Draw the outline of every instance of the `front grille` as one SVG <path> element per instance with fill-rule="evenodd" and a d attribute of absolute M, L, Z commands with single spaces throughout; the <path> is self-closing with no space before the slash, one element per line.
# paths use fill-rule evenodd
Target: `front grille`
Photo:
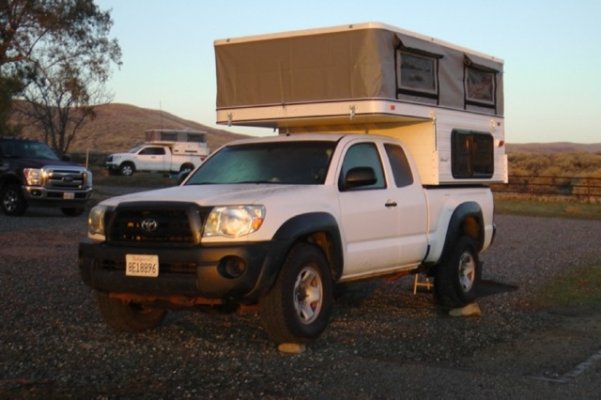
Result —
<path fill-rule="evenodd" d="M 113 242 L 161 245 L 180 244 L 194 244 L 200 242 L 202 223 L 202 210 L 194 204 L 186 203 L 174 203 L 170 202 L 150 203 L 137 202 L 135 203 L 124 203 L 115 209 L 108 222 L 108 240 Z"/>
<path fill-rule="evenodd" d="M 86 181 L 87 174 L 84 170 L 64 169 L 51 167 L 46 170 L 47 177 L 45 186 L 49 189 L 61 190 L 68 189 L 83 189 L 87 186 Z"/>

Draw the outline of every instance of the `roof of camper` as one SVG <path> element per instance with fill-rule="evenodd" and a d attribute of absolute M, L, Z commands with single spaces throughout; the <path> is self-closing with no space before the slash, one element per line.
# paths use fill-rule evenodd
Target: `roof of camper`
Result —
<path fill-rule="evenodd" d="M 329 33 L 335 33 L 356 30 L 381 29 L 412 37 L 459 51 L 472 54 L 502 64 L 504 63 L 503 59 L 451 43 L 440 39 L 399 28 L 395 26 L 379 22 L 364 22 L 366 23 L 349 24 L 329 27 L 308 29 L 273 33 L 262 34 L 220 39 L 214 40 L 214 46 L 218 46 L 232 44 L 238 44 L 248 42 L 287 38 L 317 35 Z"/>

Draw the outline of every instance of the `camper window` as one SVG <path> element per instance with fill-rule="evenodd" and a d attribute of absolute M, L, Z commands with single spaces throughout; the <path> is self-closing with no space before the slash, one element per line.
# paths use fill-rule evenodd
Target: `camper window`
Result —
<path fill-rule="evenodd" d="M 421 95 L 425 95 L 429 97 L 437 96 L 438 90 L 437 57 L 419 54 L 401 49 L 397 51 L 397 64 L 398 68 L 397 75 L 397 84 L 399 93 L 405 93 Z"/>
<path fill-rule="evenodd" d="M 454 178 L 463 179 L 492 178 L 494 170 L 494 140 L 491 134 L 480 132 L 457 130 L 453 130 L 451 137 L 452 145 L 451 157 L 452 163 L 452 174 Z"/>
<path fill-rule="evenodd" d="M 487 106 L 495 106 L 495 72 L 482 69 L 471 66 L 465 66 L 465 87 L 466 99 L 469 104 L 473 104 Z"/>

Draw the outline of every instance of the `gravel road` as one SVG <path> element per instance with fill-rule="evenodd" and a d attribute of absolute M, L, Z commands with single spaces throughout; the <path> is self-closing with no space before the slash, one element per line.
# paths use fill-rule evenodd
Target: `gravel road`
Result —
<path fill-rule="evenodd" d="M 106 327 L 98 314 L 92 292 L 82 284 L 77 267 L 77 244 L 85 235 L 85 216 L 65 219 L 58 211 L 32 209 L 22 218 L 0 217 L 0 399 L 287 399 L 356 399 L 433 398 L 482 399 L 563 398 L 598 399 L 601 392 L 601 315 L 597 312 L 560 312 L 542 309 L 533 301 L 533 293 L 548 279 L 579 266 L 601 261 L 601 222 L 497 215 L 498 236 L 493 248 L 484 254 L 484 278 L 517 285 L 520 289 L 479 299 L 482 316 L 475 318 L 452 318 L 442 314 L 426 291 L 413 296 L 410 276 L 394 282 L 376 281 L 352 285 L 337 301 L 331 323 L 320 339 L 299 355 L 280 354 L 261 329 L 257 314 L 213 314 L 183 311 L 170 313 L 161 328 L 140 334 L 116 334 Z"/>

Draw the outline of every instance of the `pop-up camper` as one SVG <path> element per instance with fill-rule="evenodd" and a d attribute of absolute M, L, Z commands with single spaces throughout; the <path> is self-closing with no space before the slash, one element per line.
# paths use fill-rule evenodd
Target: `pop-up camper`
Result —
<path fill-rule="evenodd" d="M 378 23 L 366 23 L 329 28 L 218 40 L 214 43 L 217 68 L 217 122 L 221 124 L 272 128 L 282 134 L 309 132 L 363 133 L 394 136 L 402 141 L 415 159 L 424 185 L 477 184 L 507 181 L 507 162 L 505 152 L 503 94 L 503 60 L 425 36 Z"/>

